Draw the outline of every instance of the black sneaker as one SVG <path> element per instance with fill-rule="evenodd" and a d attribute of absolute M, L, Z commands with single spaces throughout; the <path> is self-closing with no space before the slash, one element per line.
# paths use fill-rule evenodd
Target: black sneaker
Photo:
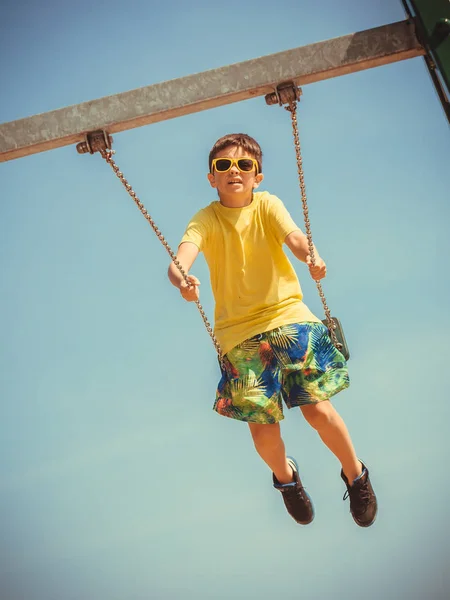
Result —
<path fill-rule="evenodd" d="M 288 512 L 297 523 L 304 525 L 311 523 L 314 517 L 314 511 L 311 499 L 303 487 L 299 475 L 298 466 L 294 458 L 288 457 L 288 462 L 292 469 L 294 479 L 291 483 L 285 484 L 281 484 L 273 474 L 273 481 L 274 487 L 282 493 L 284 503 Z"/>
<path fill-rule="evenodd" d="M 347 490 L 344 495 L 343 500 L 350 498 L 350 511 L 356 524 L 362 527 L 370 527 L 374 522 L 377 515 L 377 500 L 369 478 L 369 472 L 365 465 L 361 462 L 363 470 L 361 475 L 350 485 L 342 470 L 341 471 L 341 476 L 347 487 Z"/>

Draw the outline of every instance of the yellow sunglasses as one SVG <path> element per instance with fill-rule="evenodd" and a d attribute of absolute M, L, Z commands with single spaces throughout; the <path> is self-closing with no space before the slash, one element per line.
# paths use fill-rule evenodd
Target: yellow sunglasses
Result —
<path fill-rule="evenodd" d="M 258 174 L 258 163 L 255 158 L 245 157 L 240 158 L 217 158 L 213 159 L 212 164 L 212 171 L 216 170 L 216 171 L 220 173 L 224 173 L 230 170 L 234 164 L 237 167 L 239 171 L 249 173 L 255 168 L 256 174 Z"/>

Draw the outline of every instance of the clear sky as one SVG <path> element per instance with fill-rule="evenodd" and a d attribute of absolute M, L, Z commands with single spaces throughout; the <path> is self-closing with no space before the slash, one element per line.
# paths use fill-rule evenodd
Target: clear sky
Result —
<path fill-rule="evenodd" d="M 272 489 L 270 473 L 253 449 L 246 425 L 218 416 L 211 409 L 219 373 L 214 349 L 194 305 L 186 304 L 167 280 L 168 255 L 100 156 L 81 156 L 69 147 L 2 164 L 0 216 L 0 475 L 0 600 L 265 600 L 442 599 L 450 597 L 448 501 L 450 487 L 448 475 L 450 402 L 447 381 L 449 358 L 449 127 L 421 58 L 305 86 L 299 114 L 313 236 L 330 269 L 324 287 L 330 306 L 343 323 L 351 351 L 351 387 L 333 401 L 350 429 L 358 454 L 368 464 L 379 501 L 379 517 L 372 529 L 359 529 L 351 519 L 338 464 L 297 410 L 289 413 L 282 426 L 288 451 L 298 459 L 303 480 L 315 502 L 316 520 L 308 527 L 297 526 L 286 513 L 279 493 Z M 1 10 L 0 61 L 1 77 L 0 122 L 7 121 L 405 19 L 400 1 L 392 0 L 198 2 L 4 0 Z M 116 160 L 174 249 L 193 213 L 216 198 L 206 179 L 208 149 L 224 133 L 243 131 L 255 137 L 264 148 L 264 188 L 281 197 L 299 225 L 302 218 L 289 116 L 282 108 L 266 106 L 263 97 L 115 135 Z M 201 300 L 211 320 L 214 312 L 206 266 L 201 256 L 193 271 L 202 281 Z M 295 263 L 309 307 L 321 315 L 321 304 L 304 265 Z"/>

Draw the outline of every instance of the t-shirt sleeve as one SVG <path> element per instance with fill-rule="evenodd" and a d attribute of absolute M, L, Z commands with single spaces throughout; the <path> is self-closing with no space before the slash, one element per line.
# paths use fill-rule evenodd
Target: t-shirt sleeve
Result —
<path fill-rule="evenodd" d="M 270 226 L 280 244 L 284 243 L 286 236 L 293 232 L 300 229 L 293 219 L 283 203 L 278 197 L 272 195 L 271 194 L 267 200 L 268 206 L 268 211 Z"/>
<path fill-rule="evenodd" d="M 183 236 L 180 243 L 187 242 L 193 243 L 202 251 L 207 241 L 208 234 L 207 219 L 203 209 L 196 213 L 189 223 Z"/>

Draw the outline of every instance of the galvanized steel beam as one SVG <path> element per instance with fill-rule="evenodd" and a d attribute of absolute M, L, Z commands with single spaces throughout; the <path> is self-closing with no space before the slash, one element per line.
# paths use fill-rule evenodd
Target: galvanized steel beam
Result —
<path fill-rule="evenodd" d="M 424 51 L 417 39 L 412 26 L 407 20 L 364 31 L 200 73 L 160 83 L 18 120 L 0 125 L 0 163 L 9 160 L 83 141 L 87 131 L 104 130 L 110 134 L 267 94 L 274 91 L 277 85 L 286 81 L 291 81 L 299 86 L 423 55 Z"/>

